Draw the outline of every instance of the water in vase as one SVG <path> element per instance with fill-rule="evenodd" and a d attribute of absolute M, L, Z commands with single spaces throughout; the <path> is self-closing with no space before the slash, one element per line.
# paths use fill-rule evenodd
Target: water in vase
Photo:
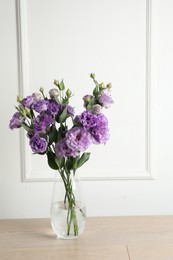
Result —
<path fill-rule="evenodd" d="M 71 239 L 76 237 L 80 235 L 83 231 L 85 227 L 86 213 L 86 207 L 81 204 L 80 202 L 76 202 L 73 213 L 73 219 L 70 221 L 70 217 L 68 207 L 69 206 L 65 205 L 63 201 L 59 201 L 61 202 L 56 202 L 52 203 L 51 208 L 51 222 L 52 228 L 54 232 L 57 236 L 59 238 L 67 239 Z M 74 229 L 74 225 L 76 225 L 77 223 L 77 234 L 75 234 Z M 70 224 L 70 230 L 68 230 L 67 220 L 68 218 L 68 224 L 70 222 Z"/>

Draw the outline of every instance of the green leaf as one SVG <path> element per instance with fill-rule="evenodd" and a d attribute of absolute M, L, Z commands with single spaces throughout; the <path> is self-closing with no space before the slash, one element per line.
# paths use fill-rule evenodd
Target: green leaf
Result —
<path fill-rule="evenodd" d="M 93 94 L 96 98 L 99 94 L 99 88 L 100 87 L 96 86 L 93 91 Z"/>
<path fill-rule="evenodd" d="M 57 164 L 58 168 L 59 169 L 63 167 L 65 162 L 65 159 L 63 157 L 59 157 L 55 156 L 55 163 Z"/>
<path fill-rule="evenodd" d="M 78 162 L 80 158 L 80 155 L 74 158 L 73 159 L 73 169 L 75 169 L 75 171 L 78 167 Z"/>
<path fill-rule="evenodd" d="M 50 151 L 47 152 L 48 163 L 49 167 L 53 169 L 54 170 L 58 170 L 59 168 L 56 162 L 55 161 L 55 157 L 56 159 L 55 153 L 54 153 Z"/>
<path fill-rule="evenodd" d="M 34 112 L 31 108 L 30 112 L 31 118 L 34 118 L 35 117 Z"/>
<path fill-rule="evenodd" d="M 73 167 L 73 157 L 68 157 L 67 161 L 66 162 L 66 167 L 69 172 Z"/>
<path fill-rule="evenodd" d="M 60 115 L 58 120 L 60 124 L 61 123 L 64 123 L 68 117 L 67 109 L 67 105 L 66 107 Z"/>
<path fill-rule="evenodd" d="M 54 95 L 54 98 L 57 103 L 57 104 L 61 104 L 61 102 L 57 95 Z"/>
<path fill-rule="evenodd" d="M 93 108 L 92 107 L 96 104 L 96 100 L 94 96 L 88 103 L 87 107 L 89 110 Z"/>
<path fill-rule="evenodd" d="M 79 160 L 77 162 L 77 168 L 76 169 L 82 166 L 85 162 L 89 160 L 90 154 L 91 153 L 83 153 Z"/>
<path fill-rule="evenodd" d="M 50 128 L 49 139 L 49 145 L 51 145 L 54 141 L 55 143 L 58 142 L 58 132 L 55 126 L 56 125 L 52 125 L 51 130 Z"/>
<path fill-rule="evenodd" d="M 59 131 L 58 139 L 59 137 L 58 141 L 59 141 L 64 138 L 67 130 L 67 126 L 64 126 L 62 123 L 60 127 L 59 126 L 59 130 L 58 133 Z"/>
<path fill-rule="evenodd" d="M 62 103 L 68 105 L 69 103 L 69 99 L 70 98 L 66 97 L 62 99 Z"/>
<path fill-rule="evenodd" d="M 27 131 L 31 131 L 33 129 L 31 128 L 25 124 L 23 122 L 22 127 Z"/>
<path fill-rule="evenodd" d="M 80 157 L 81 156 L 78 156 L 74 158 L 72 157 L 68 157 L 68 159 L 66 163 L 66 166 L 69 171 L 72 169 L 76 170 L 77 168 L 77 163 Z"/>

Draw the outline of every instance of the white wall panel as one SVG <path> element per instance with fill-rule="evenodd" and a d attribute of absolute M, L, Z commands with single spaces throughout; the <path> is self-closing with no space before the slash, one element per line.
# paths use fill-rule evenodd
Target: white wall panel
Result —
<path fill-rule="evenodd" d="M 79 114 L 83 109 L 82 97 L 92 90 L 93 85 L 89 77 L 90 72 L 94 72 L 100 81 L 112 82 L 113 88 L 113 96 L 115 103 L 110 110 L 105 112 L 109 119 L 111 138 L 107 145 L 93 147 L 89 150 L 92 154 L 89 163 L 81 169 L 81 176 L 85 179 L 99 180 L 114 179 L 152 179 L 151 172 L 151 163 L 155 164 L 151 158 L 151 110 L 150 57 L 150 24 L 151 12 L 149 0 L 113 1 L 82 1 L 76 0 L 72 2 L 59 0 L 43 1 L 23 1 L 17 0 L 18 19 L 19 57 L 21 71 L 20 83 L 21 87 L 21 94 L 28 95 L 44 85 L 46 90 L 51 87 L 54 78 L 64 78 L 65 82 L 75 94 L 72 103 Z M 28 146 L 28 141 L 22 135 L 23 173 L 24 181 L 47 181 L 53 177 L 53 172 L 47 166 L 46 157 L 33 156 Z"/>

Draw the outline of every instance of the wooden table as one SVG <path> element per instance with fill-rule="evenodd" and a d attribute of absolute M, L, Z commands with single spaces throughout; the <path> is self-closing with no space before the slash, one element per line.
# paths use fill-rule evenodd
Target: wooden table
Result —
<path fill-rule="evenodd" d="M 0 260 L 22 260 L 47 260 L 51 259 L 62 260 L 69 260 L 73 259 L 90 260 L 153 260 L 173 260 L 173 216 L 148 216 L 146 217 L 105 217 L 87 218 L 87 223 L 85 231 L 79 238 L 72 240 L 61 240 L 56 238 L 51 229 L 50 223 L 49 219 L 33 219 L 11 220 L 0 220 Z"/>

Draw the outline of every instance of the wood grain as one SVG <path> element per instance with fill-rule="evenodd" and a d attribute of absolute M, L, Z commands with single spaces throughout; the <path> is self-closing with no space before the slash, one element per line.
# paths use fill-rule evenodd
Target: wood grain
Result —
<path fill-rule="evenodd" d="M 57 239 L 53 233 L 51 228 L 49 219 L 32 219 L 10 220 L 0 220 L 0 259 L 14 259 L 18 260 L 23 259 L 28 260 L 37 259 L 39 260 L 46 259 L 80 259 L 93 260 L 97 259 L 104 260 L 145 260 L 173 260 L 173 216 L 138 216 L 134 217 L 103 217 L 87 218 L 87 223 L 85 231 L 79 238 L 72 240 L 65 240 Z"/>
<path fill-rule="evenodd" d="M 149 243 L 133 244 L 128 246 L 129 256 L 130 254 L 130 260 L 173 260 L 173 244 L 153 242 L 154 243 Z"/>

